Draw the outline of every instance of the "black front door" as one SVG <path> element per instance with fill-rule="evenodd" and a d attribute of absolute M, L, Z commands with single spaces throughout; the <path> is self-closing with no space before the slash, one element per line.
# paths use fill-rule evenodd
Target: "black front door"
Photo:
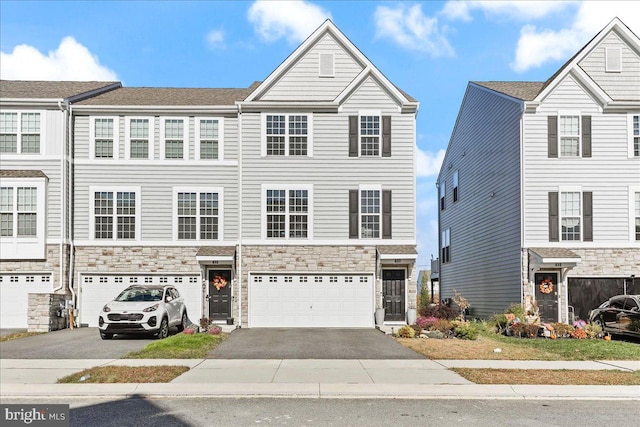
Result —
<path fill-rule="evenodd" d="M 557 303 L 558 293 L 558 273 L 535 273 L 535 295 L 539 310 L 540 320 L 544 322 L 558 322 L 558 307 Z"/>
<path fill-rule="evenodd" d="M 231 270 L 210 270 L 208 279 L 209 285 L 209 317 L 215 320 L 225 320 L 231 317 Z"/>
<path fill-rule="evenodd" d="M 382 270 L 382 281 L 385 315 L 385 321 L 405 321 L 405 270 L 401 269 L 393 270 Z"/>

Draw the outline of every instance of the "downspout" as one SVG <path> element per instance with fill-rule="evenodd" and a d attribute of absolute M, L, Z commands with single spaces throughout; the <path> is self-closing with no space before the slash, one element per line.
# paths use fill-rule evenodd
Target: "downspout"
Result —
<path fill-rule="evenodd" d="M 239 302 L 238 306 L 239 310 L 239 316 L 238 325 L 242 328 L 242 307 L 243 303 L 242 294 L 243 271 L 242 266 L 243 262 L 242 257 L 243 216 L 243 195 L 242 186 L 243 182 L 242 177 L 242 139 L 243 132 L 242 121 L 242 104 L 238 102 L 238 201 L 238 216 L 239 220 L 238 229 L 238 296 Z"/>
<path fill-rule="evenodd" d="M 64 273 L 64 245 L 66 233 L 66 210 L 67 202 L 65 193 L 66 185 L 66 165 L 65 167 L 66 155 L 65 143 L 68 139 L 68 130 L 66 127 L 63 132 L 63 137 L 62 154 L 60 160 L 61 182 L 60 190 L 61 194 L 60 230 L 59 255 L 59 285 L 53 289 L 53 294 L 63 289 L 65 280 Z M 58 107 L 62 113 L 63 111 L 65 119 L 69 116 L 67 105 L 63 105 L 62 101 L 58 101 Z"/>
<path fill-rule="evenodd" d="M 72 130 L 73 126 L 73 109 L 72 105 L 69 105 L 68 124 L 68 149 L 70 154 L 69 167 L 69 179 L 67 183 L 68 187 L 69 203 L 69 242 L 70 246 L 69 261 L 69 290 L 71 291 L 72 297 L 71 301 L 72 305 L 71 308 L 75 310 L 77 306 L 76 301 L 76 295 L 73 284 L 75 259 L 75 250 L 73 234 L 72 219 L 74 215 L 74 192 L 72 166 L 74 158 L 73 153 L 73 134 Z"/>
<path fill-rule="evenodd" d="M 520 180 L 519 184 L 520 188 L 520 264 L 521 264 L 519 281 L 521 282 L 520 296 L 521 300 L 520 304 L 524 307 L 525 299 L 524 295 L 525 289 L 522 282 L 523 270 L 526 270 L 527 274 L 527 280 L 526 289 L 529 289 L 531 284 L 528 257 L 528 250 L 527 253 L 527 260 L 523 261 L 523 252 L 525 241 L 525 229 L 524 220 L 525 198 L 524 164 L 525 158 L 524 154 L 525 150 L 524 143 L 524 122 L 525 106 L 521 104 L 520 133 L 520 142 L 519 146 L 520 152 Z M 535 292 L 532 292 L 532 302 L 535 298 Z"/>

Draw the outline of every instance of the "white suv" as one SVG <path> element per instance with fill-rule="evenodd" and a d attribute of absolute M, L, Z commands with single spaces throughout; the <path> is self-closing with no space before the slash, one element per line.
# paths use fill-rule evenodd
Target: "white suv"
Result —
<path fill-rule="evenodd" d="M 98 320 L 101 339 L 111 339 L 114 334 L 154 334 L 161 339 L 168 336 L 169 328 L 175 326 L 181 331 L 188 325 L 187 311 L 182 298 L 173 286 L 153 286 L 135 285 L 127 288 L 118 295 L 115 299 L 104 306 Z"/>

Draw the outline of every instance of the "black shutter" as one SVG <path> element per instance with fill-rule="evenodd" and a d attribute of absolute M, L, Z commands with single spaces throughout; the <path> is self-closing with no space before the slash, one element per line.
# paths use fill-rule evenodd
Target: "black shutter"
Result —
<path fill-rule="evenodd" d="M 549 192 L 548 196 L 549 218 L 549 242 L 559 242 L 559 229 L 558 192 Z"/>
<path fill-rule="evenodd" d="M 358 207 L 359 196 L 359 190 L 349 190 L 349 238 L 359 238 L 358 227 L 358 212 L 359 206 Z"/>
<path fill-rule="evenodd" d="M 592 157 L 592 151 L 591 147 L 592 143 L 591 128 L 591 116 L 582 116 L 582 157 L 586 157 L 588 158 Z"/>
<path fill-rule="evenodd" d="M 391 116 L 382 116 L 382 157 L 391 157 Z"/>
<path fill-rule="evenodd" d="M 558 158 L 558 145 L 557 124 L 557 120 L 558 120 L 557 116 L 548 116 L 548 158 Z"/>
<path fill-rule="evenodd" d="M 358 157 L 358 116 L 349 116 L 349 157 Z"/>
<path fill-rule="evenodd" d="M 392 239 L 392 196 L 390 190 L 382 191 L 382 239 Z"/>
<path fill-rule="evenodd" d="M 592 192 L 583 192 L 583 212 L 584 232 L 584 236 L 583 241 L 593 242 L 593 223 Z"/>

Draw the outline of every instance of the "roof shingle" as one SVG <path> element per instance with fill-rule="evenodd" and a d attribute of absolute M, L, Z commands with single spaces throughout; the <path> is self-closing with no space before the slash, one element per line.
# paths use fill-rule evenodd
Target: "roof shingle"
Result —
<path fill-rule="evenodd" d="M 87 81 L 83 82 L 75 81 L 31 81 L 9 80 L 0 80 L 0 98 L 31 99 L 64 99 L 73 97 L 88 92 L 103 88 L 111 85 L 118 84 L 118 82 L 109 82 Z"/>
<path fill-rule="evenodd" d="M 533 82 L 511 81 L 490 81 L 486 82 L 474 81 L 473 83 L 503 94 L 525 101 L 533 101 L 545 85 L 545 82 Z"/>

